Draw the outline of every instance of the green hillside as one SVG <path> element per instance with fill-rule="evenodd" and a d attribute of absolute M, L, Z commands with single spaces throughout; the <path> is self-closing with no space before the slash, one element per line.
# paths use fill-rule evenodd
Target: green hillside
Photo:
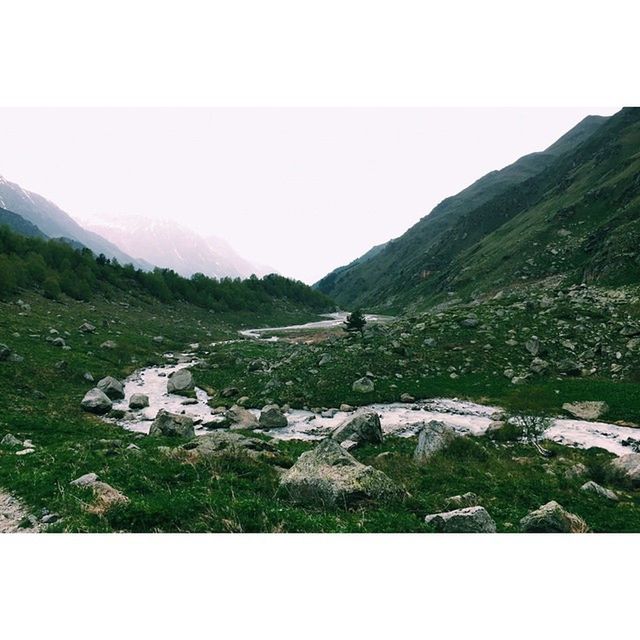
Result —
<path fill-rule="evenodd" d="M 637 233 L 640 109 L 628 108 L 609 118 L 588 117 L 543 152 L 526 156 L 504 169 L 488 174 L 455 196 L 445 200 L 401 237 L 390 242 L 371 259 L 357 261 L 326 276 L 316 286 L 346 307 L 362 306 L 384 310 L 426 306 L 452 292 L 470 294 L 497 290 L 511 285 L 558 275 L 569 281 L 597 281 L 610 286 L 638 281 L 638 267 L 633 254 Z"/>

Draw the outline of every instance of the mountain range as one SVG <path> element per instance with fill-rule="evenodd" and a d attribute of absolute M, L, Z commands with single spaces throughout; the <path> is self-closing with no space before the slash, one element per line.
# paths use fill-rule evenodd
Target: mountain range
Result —
<path fill-rule="evenodd" d="M 456 195 L 446 199 L 401 236 L 371 250 L 350 264 L 333 271 L 314 285 L 346 308 L 363 307 L 373 310 L 389 311 L 424 307 L 451 294 L 474 296 L 554 276 L 573 282 L 598 281 L 616 285 L 638 280 L 640 275 L 637 247 L 640 237 L 640 108 L 626 108 L 609 118 L 589 116 L 544 151 L 525 156 L 501 170 L 489 173 Z"/>
<path fill-rule="evenodd" d="M 212 277 L 246 278 L 253 274 L 260 276 L 275 272 L 272 268 L 251 263 L 240 255 L 224 240 L 214 236 L 204 237 L 173 222 L 152 220 L 141 216 L 111 216 L 107 222 L 91 222 L 82 225 L 55 204 L 38 194 L 24 189 L 0 176 L 0 223 L 9 226 L 20 234 L 33 237 L 61 238 L 73 245 L 91 249 L 97 255 L 102 254 L 123 264 L 132 264 L 137 268 L 150 271 L 155 267 L 168 268 L 187 278 L 197 272 Z"/>

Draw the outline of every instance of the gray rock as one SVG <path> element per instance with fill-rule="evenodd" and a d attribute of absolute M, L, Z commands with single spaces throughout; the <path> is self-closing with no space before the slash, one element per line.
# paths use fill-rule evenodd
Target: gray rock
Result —
<path fill-rule="evenodd" d="M 260 413 L 259 422 L 259 426 L 266 429 L 287 427 L 288 421 L 280 409 L 277 404 L 271 404 L 263 407 Z"/>
<path fill-rule="evenodd" d="M 80 331 L 84 333 L 92 333 L 96 331 L 96 327 L 92 324 L 88 322 L 84 322 L 79 328 Z"/>
<path fill-rule="evenodd" d="M 187 450 L 189 455 L 195 457 L 207 457 L 247 455 L 252 458 L 261 459 L 271 459 L 277 456 L 278 450 L 274 445 L 267 441 L 261 439 L 245 436 L 236 432 L 224 431 L 216 431 L 210 434 L 199 436 L 194 440 L 183 445 L 183 449 Z"/>
<path fill-rule="evenodd" d="M 572 480 L 577 478 L 581 478 L 585 477 L 588 473 L 588 468 L 582 463 L 576 463 L 570 467 L 565 471 L 564 475 L 567 479 Z"/>
<path fill-rule="evenodd" d="M 610 467 L 614 475 L 618 476 L 629 482 L 634 487 L 640 487 L 640 453 L 630 453 L 616 458 L 610 462 Z"/>
<path fill-rule="evenodd" d="M 96 387 L 105 393 L 111 400 L 122 399 L 125 397 L 124 388 L 120 381 L 111 376 L 108 376 L 98 381 Z"/>
<path fill-rule="evenodd" d="M 11 433 L 9 433 L 4 436 L 0 442 L 0 445 L 7 447 L 17 448 L 18 447 L 22 447 L 23 443 Z"/>
<path fill-rule="evenodd" d="M 139 410 L 145 408 L 149 406 L 149 397 L 145 394 L 139 393 L 135 393 L 130 397 L 129 404 L 129 408 L 133 410 Z"/>
<path fill-rule="evenodd" d="M 431 421 L 425 423 L 419 433 L 418 443 L 414 452 L 414 460 L 419 463 L 425 463 L 437 452 L 447 447 L 456 437 L 456 433 L 453 428 L 439 421 Z"/>
<path fill-rule="evenodd" d="M 525 342 L 525 347 L 528 352 L 533 356 L 537 356 L 540 352 L 541 348 L 541 344 L 539 338 L 536 336 L 531 336 L 531 338 Z"/>
<path fill-rule="evenodd" d="M 587 420 L 596 420 L 602 416 L 608 409 L 608 405 L 602 401 L 586 401 L 582 402 L 564 403 L 561 408 L 577 418 Z"/>
<path fill-rule="evenodd" d="M 549 366 L 548 362 L 540 358 L 536 357 L 532 361 L 529 368 L 533 372 L 537 374 L 542 374 L 547 370 Z"/>
<path fill-rule="evenodd" d="M 579 364 L 573 360 L 569 358 L 565 358 L 558 362 L 557 367 L 559 372 L 563 373 L 569 376 L 579 376 L 581 373 L 581 368 Z"/>
<path fill-rule="evenodd" d="M 187 437 L 194 437 L 195 433 L 193 421 L 190 417 L 171 413 L 162 408 L 158 413 L 150 428 L 149 436 Z"/>
<path fill-rule="evenodd" d="M 117 344 L 115 341 L 111 340 L 107 340 L 100 345 L 101 348 L 105 349 L 112 350 L 117 348 Z"/>
<path fill-rule="evenodd" d="M 578 516 L 567 511 L 559 504 L 555 500 L 550 502 L 531 512 L 521 519 L 520 524 L 521 531 L 529 533 L 585 533 L 588 529 L 586 523 Z"/>
<path fill-rule="evenodd" d="M 259 427 L 259 423 L 255 415 L 245 408 L 235 404 L 230 409 L 225 412 L 225 417 L 229 424 L 231 429 L 254 429 Z"/>
<path fill-rule="evenodd" d="M 414 403 L 415 401 L 415 397 L 407 393 L 403 393 L 400 397 L 400 401 L 404 403 Z"/>
<path fill-rule="evenodd" d="M 479 506 L 479 498 L 474 492 L 467 492 L 466 493 L 449 497 L 445 501 L 445 507 L 449 510 L 461 509 Z"/>
<path fill-rule="evenodd" d="M 320 361 L 318 362 L 318 366 L 324 366 L 332 361 L 333 357 L 329 354 L 323 354 L 321 357 Z"/>
<path fill-rule="evenodd" d="M 61 348 L 66 346 L 65 340 L 61 337 L 55 337 L 51 342 L 52 345 L 57 347 L 61 347 Z"/>
<path fill-rule="evenodd" d="M 8 360 L 9 356 L 11 355 L 12 351 L 6 344 L 0 343 L 0 361 L 4 361 Z"/>
<path fill-rule="evenodd" d="M 427 515 L 424 522 L 438 532 L 445 533 L 496 533 L 496 524 L 486 510 L 481 506 L 473 506 L 446 512 Z"/>
<path fill-rule="evenodd" d="M 70 482 L 70 485 L 75 486 L 81 487 L 85 487 L 90 485 L 94 483 L 98 480 L 98 475 L 92 472 L 83 475 Z"/>
<path fill-rule="evenodd" d="M 104 414 L 111 410 L 112 406 L 112 401 L 103 391 L 98 388 L 94 388 L 87 392 L 81 402 L 81 407 L 86 411 L 98 414 Z"/>
<path fill-rule="evenodd" d="M 153 342 L 157 344 L 162 344 L 164 341 L 164 337 L 162 336 L 154 336 L 152 339 Z"/>
<path fill-rule="evenodd" d="M 332 432 L 331 438 L 341 443 L 348 441 L 354 442 L 356 446 L 363 443 L 380 443 L 384 440 L 379 415 L 375 412 L 368 410 L 363 410 L 358 412 L 353 416 L 348 418 Z"/>
<path fill-rule="evenodd" d="M 588 481 L 579 488 L 583 491 L 592 493 L 602 498 L 606 499 L 610 501 L 617 502 L 619 499 L 616 493 L 600 485 L 593 481 Z"/>
<path fill-rule="evenodd" d="M 347 507 L 363 501 L 386 499 L 399 495 L 400 491 L 390 478 L 380 471 L 359 462 L 333 439 L 325 439 L 313 450 L 303 453 L 292 467 L 282 475 L 280 485 L 295 502 L 306 504 L 317 504 L 330 507 Z"/>
<path fill-rule="evenodd" d="M 240 395 L 240 391 L 238 388 L 234 387 L 228 387 L 224 389 L 223 389 L 221 393 L 222 398 L 223 397 L 234 397 Z"/>
<path fill-rule="evenodd" d="M 477 317 L 473 316 L 469 316 L 461 321 L 460 324 L 462 327 L 469 328 L 473 328 L 477 327 L 480 323 Z"/>
<path fill-rule="evenodd" d="M 362 377 L 354 382 L 351 389 L 355 392 L 364 394 L 373 392 L 375 390 L 375 386 L 373 382 L 370 378 L 366 377 Z"/>
<path fill-rule="evenodd" d="M 190 370 L 185 368 L 172 372 L 168 377 L 167 382 L 167 393 L 182 394 L 188 393 L 194 390 L 194 382 L 192 374 Z"/>

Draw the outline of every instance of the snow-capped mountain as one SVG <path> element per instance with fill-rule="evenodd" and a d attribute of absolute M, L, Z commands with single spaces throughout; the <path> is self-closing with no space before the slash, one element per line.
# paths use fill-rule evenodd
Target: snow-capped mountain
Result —
<path fill-rule="evenodd" d="M 111 216 L 107 222 L 91 220 L 82 222 L 85 227 L 105 237 L 131 255 L 160 267 L 169 268 L 186 277 L 199 273 L 218 278 L 227 277 L 234 277 L 246 278 L 253 274 L 261 276 L 275 271 L 262 265 L 253 264 L 241 256 L 224 240 L 215 236 L 205 237 L 172 221 L 151 219 L 141 216 Z"/>
<path fill-rule="evenodd" d="M 145 269 L 149 268 L 148 264 L 137 261 L 118 247 L 96 233 L 82 227 L 74 219 L 52 202 L 38 194 L 25 190 L 19 185 L 8 181 L 0 175 L 0 207 L 14 213 L 34 225 L 46 236 L 52 238 L 65 238 L 76 242 L 90 249 L 97 255 L 101 253 L 110 258 L 115 258 L 122 264 L 130 263 L 137 267 Z"/>

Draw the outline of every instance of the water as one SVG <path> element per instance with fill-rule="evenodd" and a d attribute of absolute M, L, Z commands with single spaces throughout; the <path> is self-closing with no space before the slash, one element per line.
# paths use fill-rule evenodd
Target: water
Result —
<path fill-rule="evenodd" d="M 184 404 L 185 397 L 167 393 L 167 377 L 176 370 L 195 365 L 195 360 L 186 362 L 142 369 L 124 381 L 125 399 L 114 403 L 114 408 L 127 411 L 130 397 L 134 393 L 145 393 L 149 398 L 150 406 L 142 411 L 131 412 L 117 423 L 125 428 L 147 434 L 152 421 L 160 409 L 191 416 L 194 420 L 197 435 L 210 432 L 203 425 L 221 420 L 221 416 L 214 414 L 208 403 L 209 397 L 204 390 L 196 388 L 196 404 Z M 415 435 L 424 421 L 439 420 L 463 434 L 478 436 L 484 434 L 491 421 L 491 416 L 500 408 L 455 399 L 435 399 L 409 404 L 398 403 L 374 404 L 364 407 L 379 413 L 384 434 L 403 436 Z M 640 430 L 601 422 L 557 418 L 544 435 L 548 438 L 565 445 L 583 448 L 600 447 L 618 455 L 634 452 L 631 440 L 640 439 Z M 317 440 L 326 436 L 354 413 L 337 411 L 332 417 L 323 417 L 310 411 L 292 410 L 286 414 L 289 422 L 288 427 L 266 431 L 275 439 L 292 439 Z M 254 415 L 259 416 L 259 410 L 250 409 Z"/>

